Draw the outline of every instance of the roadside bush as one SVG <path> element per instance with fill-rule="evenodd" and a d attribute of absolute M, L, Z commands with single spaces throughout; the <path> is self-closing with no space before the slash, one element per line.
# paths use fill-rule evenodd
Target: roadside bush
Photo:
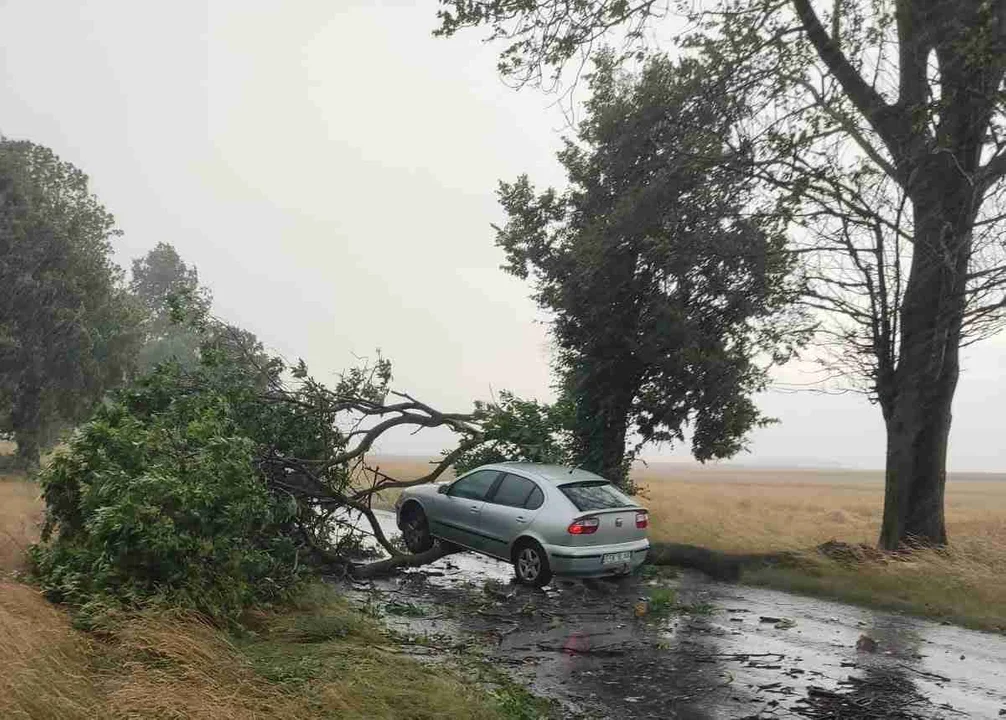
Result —
<path fill-rule="evenodd" d="M 245 607 L 286 598 L 305 573 L 294 529 L 298 508 L 290 497 L 269 489 L 259 462 L 267 445 L 270 452 L 311 453 L 321 435 L 310 416 L 257 400 L 262 379 L 223 358 L 208 354 L 205 363 L 193 373 L 169 363 L 104 404 L 39 475 L 47 508 L 42 542 L 31 549 L 35 573 L 48 598 L 82 607 L 84 615 L 110 604 L 137 606 L 156 599 L 197 610 L 221 622 L 235 621 Z"/>

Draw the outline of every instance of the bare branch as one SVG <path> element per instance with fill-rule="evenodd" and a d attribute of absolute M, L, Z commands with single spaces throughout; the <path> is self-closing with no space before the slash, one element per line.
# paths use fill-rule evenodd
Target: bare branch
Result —
<path fill-rule="evenodd" d="M 881 137 L 894 157 L 897 157 L 904 131 L 905 122 L 895 108 L 887 104 L 877 91 L 866 82 L 823 27 L 809 0 L 792 0 L 792 4 L 808 38 L 822 60 L 841 85 L 848 97 Z"/>

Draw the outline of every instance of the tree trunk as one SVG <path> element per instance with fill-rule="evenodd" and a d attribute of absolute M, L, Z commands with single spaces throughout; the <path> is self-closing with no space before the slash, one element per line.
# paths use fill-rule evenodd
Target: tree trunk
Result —
<path fill-rule="evenodd" d="M 947 541 L 944 517 L 944 497 L 947 451 L 951 421 L 951 409 L 959 373 L 959 349 L 965 302 L 965 279 L 971 244 L 972 213 L 963 205 L 946 202 L 955 195 L 943 183 L 943 197 L 913 197 L 916 218 L 914 250 L 901 313 L 901 340 L 892 401 L 885 415 L 887 436 L 884 519 L 879 542 L 882 549 L 895 550 L 907 545 L 944 545 Z M 956 210 L 948 213 L 948 205 Z"/>
<path fill-rule="evenodd" d="M 936 391 L 947 399 L 933 404 L 898 402 L 894 417 L 887 427 L 886 482 L 883 524 L 879 544 L 884 550 L 896 550 L 907 545 L 944 545 L 947 541 L 944 517 L 944 491 L 946 479 L 946 458 L 951 418 L 950 408 L 954 381 L 943 381 Z"/>
<path fill-rule="evenodd" d="M 629 370 L 618 371 L 632 362 L 605 362 L 611 369 L 606 372 L 588 372 L 580 381 L 577 393 L 577 417 L 575 431 L 576 453 L 582 467 L 607 479 L 624 489 L 631 490 L 628 482 L 626 462 L 626 441 L 628 413 L 637 389 L 634 373 Z"/>
<path fill-rule="evenodd" d="M 42 436 L 41 392 L 33 385 L 21 388 L 11 413 L 11 423 L 17 448 L 17 459 L 19 467 L 28 470 L 34 470 L 38 468 L 40 463 L 40 451 Z"/>

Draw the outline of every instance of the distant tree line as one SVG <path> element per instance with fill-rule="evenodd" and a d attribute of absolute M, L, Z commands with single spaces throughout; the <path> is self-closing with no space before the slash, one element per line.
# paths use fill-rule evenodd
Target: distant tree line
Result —
<path fill-rule="evenodd" d="M 164 242 L 134 262 L 129 280 L 113 259 L 113 241 L 120 233 L 111 214 L 90 191 L 87 175 L 46 148 L 30 142 L 0 139 L 0 400 L 0 433 L 16 442 L 18 465 L 37 468 L 41 451 L 58 440 L 60 434 L 87 417 L 108 391 L 147 373 L 163 361 L 174 360 L 189 368 L 198 362 L 201 345 L 209 339 L 253 349 L 257 341 L 251 333 L 229 326 L 207 325 L 212 293 L 199 283 L 197 271 L 182 260 L 172 246 Z"/>

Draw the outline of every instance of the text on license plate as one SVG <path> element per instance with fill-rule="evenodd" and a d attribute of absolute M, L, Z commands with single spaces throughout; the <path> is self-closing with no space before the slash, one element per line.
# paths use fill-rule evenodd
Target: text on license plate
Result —
<path fill-rule="evenodd" d="M 602 564 L 612 564 L 629 562 L 631 556 L 631 552 L 618 552 L 620 553 L 604 554 L 602 556 Z"/>

